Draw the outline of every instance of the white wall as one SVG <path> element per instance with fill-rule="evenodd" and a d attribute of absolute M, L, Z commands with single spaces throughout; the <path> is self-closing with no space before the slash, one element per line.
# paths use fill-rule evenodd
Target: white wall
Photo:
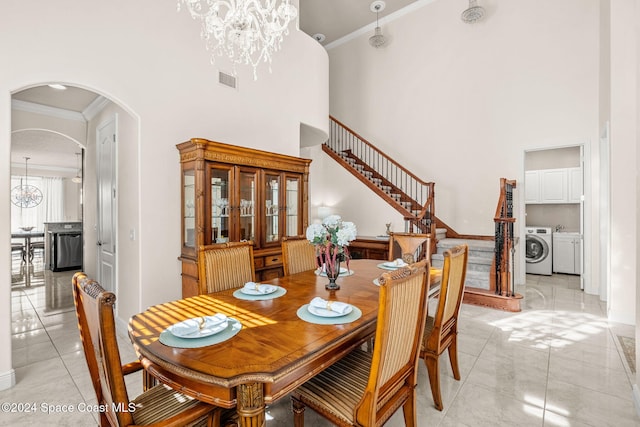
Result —
<path fill-rule="evenodd" d="M 436 181 L 437 215 L 459 232 L 465 234 L 493 234 L 493 216 L 497 203 L 499 178 L 520 179 L 522 174 L 523 149 L 553 146 L 560 142 L 597 137 L 598 63 L 598 4 L 597 0 L 539 1 L 534 9 L 524 0 L 488 3 L 486 20 L 474 25 L 465 24 L 459 18 L 460 6 L 457 2 L 437 1 L 391 23 L 380 25 L 391 42 L 383 49 L 372 49 L 367 42 L 368 34 L 330 50 L 331 96 L 330 113 L 368 139 L 426 181 Z M 461 184 L 468 187 L 470 191 L 459 191 Z"/>
<path fill-rule="evenodd" d="M 328 60 L 326 52 L 315 40 L 295 30 L 284 41 L 283 50 L 274 56 L 271 75 L 266 67 L 260 68 L 258 81 L 254 83 L 251 69 L 238 68 L 239 90 L 220 86 L 200 36 L 200 28 L 186 12 L 176 13 L 175 2 L 113 0 L 107 3 L 98 0 L 45 2 L 33 0 L 7 0 L 0 3 L 0 27 L 5 36 L 0 38 L 0 55 L 7 66 L 0 67 L 0 157 L 0 182 L 9 182 L 9 165 L 11 117 L 10 93 L 29 86 L 50 82 L 70 83 L 99 93 L 112 100 L 136 119 L 139 126 L 132 141 L 127 142 L 137 154 L 132 158 L 119 159 L 124 168 L 118 175 L 134 188 L 122 191 L 117 205 L 125 210 L 119 223 L 118 238 L 121 243 L 128 240 L 129 228 L 138 226 L 138 240 L 128 250 L 138 253 L 136 266 L 126 271 L 127 263 L 122 261 L 117 287 L 138 295 L 133 306 L 119 307 L 120 321 L 149 305 L 179 297 L 181 291 L 178 258 L 180 248 L 179 187 L 180 177 L 176 144 L 192 137 L 201 137 L 293 155 L 298 154 L 301 123 L 327 132 L 328 98 Z M 0 291 L 8 298 L 0 298 L 0 370 L 0 389 L 4 384 L 2 379 L 11 375 L 9 280 L 0 281 Z M 9 278 L 9 207 L 0 205 L 0 265 L 0 272 Z M 9 187 L 0 186 L 0 198 L 9 199 Z"/>
<path fill-rule="evenodd" d="M 635 291 L 637 242 L 635 238 L 637 213 L 636 208 L 637 144 L 637 118 L 638 104 L 635 96 L 638 83 L 636 41 L 637 24 L 634 19 L 637 2 L 633 0 L 611 1 L 611 84 L 610 88 L 611 104 L 610 116 L 611 124 L 610 150 L 611 166 L 611 293 L 612 297 L 608 307 L 610 318 L 616 321 L 631 323 L 629 317 L 635 321 Z"/>
<path fill-rule="evenodd" d="M 640 239 L 640 174 L 636 174 L 636 255 L 635 259 L 636 271 L 636 296 L 635 300 L 636 314 L 636 326 L 640 324 L 640 310 L 636 309 L 640 306 L 640 293 L 638 289 L 640 282 L 640 272 L 637 266 L 640 265 L 640 251 L 637 250 L 637 243 Z M 631 15 L 631 19 L 635 21 L 635 44 L 636 62 L 635 66 L 636 74 L 640 80 L 640 0 L 635 0 L 635 15 Z M 636 108 L 636 116 L 635 121 L 636 125 L 635 146 L 640 145 L 640 83 L 636 79 L 636 104 L 639 108 Z M 636 409 L 640 414 L 640 389 L 637 384 L 640 384 L 640 372 L 636 368 L 635 383 L 633 384 L 634 398 L 636 405 Z M 640 330 L 637 326 L 635 329 L 635 341 L 636 345 L 635 352 L 635 367 L 640 366 Z M 640 150 L 636 150 L 636 165 L 640 165 Z"/>
<path fill-rule="evenodd" d="M 538 0 L 533 8 L 526 0 L 484 2 L 487 13 L 483 21 L 473 25 L 464 24 L 459 18 L 461 4 L 451 1 L 435 1 L 393 22 L 381 22 L 382 32 L 391 39 L 386 48 L 374 49 L 367 44 L 369 33 L 330 50 L 330 110 L 332 115 L 392 156 L 424 180 L 436 182 L 436 215 L 462 234 L 493 234 L 493 220 L 500 176 L 524 182 L 524 151 L 584 144 L 586 156 L 585 245 L 588 268 L 584 275 L 592 282 L 586 292 L 598 294 L 598 286 L 591 281 L 599 275 L 598 253 L 598 144 L 603 114 L 610 104 L 605 94 L 611 91 L 611 110 L 621 115 L 633 97 L 635 85 L 636 60 L 625 25 L 614 29 L 611 36 L 612 53 L 611 88 L 601 88 L 607 81 L 607 66 L 601 66 L 601 51 L 607 51 L 609 25 L 600 23 L 601 3 L 597 0 Z M 612 202 L 614 231 L 611 256 L 619 258 L 624 252 L 628 261 L 619 266 L 612 296 L 612 318 L 627 323 L 635 322 L 635 274 L 635 239 L 627 237 L 635 234 L 635 145 L 630 135 L 615 135 L 612 124 L 612 185 L 618 193 Z M 365 202 L 361 197 L 343 200 L 337 209 L 352 212 L 349 219 L 367 226 L 366 233 L 378 233 L 389 214 L 376 209 L 359 209 L 376 197 L 371 195 Z M 341 193 L 357 193 L 361 185 L 355 178 L 341 182 Z M 519 249 L 515 254 L 521 262 L 517 277 L 524 280 L 524 256 Z M 329 174 L 317 179 L 327 187 L 334 184 L 332 169 Z M 630 0 L 615 3 L 624 9 Z M 620 16 L 635 16 L 621 11 Z M 612 27 L 618 25 L 612 16 Z M 522 204 L 518 211 L 524 216 Z"/>

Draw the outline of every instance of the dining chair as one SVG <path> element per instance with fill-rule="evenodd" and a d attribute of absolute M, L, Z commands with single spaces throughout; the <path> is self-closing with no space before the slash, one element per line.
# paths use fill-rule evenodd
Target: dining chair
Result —
<path fill-rule="evenodd" d="M 90 375 L 97 399 L 97 404 L 105 410 L 100 412 L 100 423 L 101 427 L 148 426 L 220 426 L 222 409 L 217 407 L 191 398 L 163 384 L 153 386 L 130 401 L 125 383 L 125 375 L 139 371 L 143 368 L 139 361 L 122 365 L 119 353 L 113 309 L 116 299 L 114 294 L 106 291 L 95 281 L 88 278 L 85 273 L 79 272 L 74 275 L 72 280 L 74 300 L 79 330 Z"/>
<path fill-rule="evenodd" d="M 11 241 L 11 270 L 12 274 L 11 279 L 12 283 L 18 283 L 24 279 L 24 267 L 26 259 L 25 256 L 25 248 L 23 243 L 19 242 L 15 242 Z"/>
<path fill-rule="evenodd" d="M 430 234 L 402 233 L 391 232 L 389 240 L 389 259 L 391 261 L 400 258 L 410 264 L 427 258 L 430 262 L 431 243 Z"/>
<path fill-rule="evenodd" d="M 253 254 L 253 241 L 245 241 L 243 242 L 229 242 L 200 246 L 199 253 L 199 294 L 206 294 L 224 290 L 242 287 L 248 282 L 255 281 L 255 274 Z"/>
<path fill-rule="evenodd" d="M 21 265 L 25 263 L 26 260 L 25 255 L 25 248 L 23 243 L 13 242 L 11 242 L 11 248 L 12 260 L 15 253 L 19 256 Z"/>
<path fill-rule="evenodd" d="M 430 282 L 428 262 L 424 260 L 413 265 L 383 274 L 379 279 L 380 289 L 377 323 L 373 353 L 357 348 L 343 358 L 298 387 L 292 394 L 292 404 L 294 415 L 294 426 L 300 427 L 304 426 L 304 410 L 307 405 L 334 424 L 341 426 L 381 426 L 402 406 L 406 426 L 416 426 L 416 385 L 418 357 L 424 329 L 427 309 L 427 295 Z"/>
<path fill-rule="evenodd" d="M 318 265 L 316 259 L 316 254 L 314 246 L 307 240 L 306 236 L 289 236 L 282 239 L 283 268 L 285 276 L 305 271 L 317 269 Z"/>
<path fill-rule="evenodd" d="M 460 381 L 460 373 L 458 364 L 457 349 L 458 318 L 463 297 L 469 250 L 466 243 L 444 251 L 444 262 L 438 303 L 435 315 L 427 317 L 422 347 L 420 353 L 420 358 L 424 359 L 427 369 L 434 403 L 436 408 L 441 411 L 443 407 L 440 384 L 439 365 L 439 357 L 447 349 L 454 378 Z"/>

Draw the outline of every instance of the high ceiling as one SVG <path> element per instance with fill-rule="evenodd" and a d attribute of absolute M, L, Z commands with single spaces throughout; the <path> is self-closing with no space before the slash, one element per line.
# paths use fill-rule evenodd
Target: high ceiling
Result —
<path fill-rule="evenodd" d="M 373 0 L 299 0 L 299 21 L 300 29 L 312 37 L 317 34 L 323 34 L 326 38 L 320 43 L 325 46 L 376 21 L 376 13 L 371 11 Z M 14 133 L 12 137 L 11 163 L 19 170 L 25 162 L 24 157 L 30 157 L 29 164 L 30 171 L 39 167 L 66 169 L 69 174 L 78 168 L 77 154 L 80 150 L 79 146 L 64 136 L 40 130 L 27 130 Z M 15 93 L 12 98 L 19 103 L 24 101 L 29 108 L 42 106 L 58 109 L 62 112 L 81 114 L 100 96 L 96 93 L 75 87 L 69 87 L 65 90 L 56 90 L 44 85 Z M 379 14 L 380 20 L 384 23 L 384 17 L 416 1 L 417 0 L 385 0 L 384 8 Z"/>
<path fill-rule="evenodd" d="M 370 10 L 374 0 L 299 0 L 300 8 L 299 14 L 300 18 L 300 29 L 312 37 L 316 34 L 323 34 L 327 37 L 321 44 L 326 45 L 376 21 L 376 14 Z M 385 7 L 379 14 L 380 20 L 394 12 L 407 6 L 417 0 L 384 0 Z"/>

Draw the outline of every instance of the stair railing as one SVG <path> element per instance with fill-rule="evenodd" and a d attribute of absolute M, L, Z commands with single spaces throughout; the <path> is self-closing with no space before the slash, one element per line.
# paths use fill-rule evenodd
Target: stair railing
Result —
<path fill-rule="evenodd" d="M 410 199 L 412 207 L 405 209 L 412 215 L 405 215 L 405 226 L 408 230 L 416 228 L 423 231 L 427 230 L 435 234 L 435 222 L 432 217 L 434 212 L 434 183 L 428 183 L 422 180 L 405 168 L 392 158 L 383 152 L 335 118 L 330 115 L 330 125 L 329 140 L 324 144 L 342 158 L 350 157 L 355 158 L 368 166 L 379 177 L 395 191 L 400 191 L 403 199 Z"/>
<path fill-rule="evenodd" d="M 496 294 L 508 297 L 514 296 L 513 276 L 514 264 L 514 224 L 516 220 L 513 216 L 513 189 L 516 188 L 516 181 L 500 178 L 500 194 L 496 211 L 494 218 L 495 230 L 495 247 L 494 251 L 495 259 L 494 267 L 495 291 Z"/>

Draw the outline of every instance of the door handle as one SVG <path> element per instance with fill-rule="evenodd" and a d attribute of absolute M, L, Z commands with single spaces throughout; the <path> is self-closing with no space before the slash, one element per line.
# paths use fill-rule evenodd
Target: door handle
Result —
<path fill-rule="evenodd" d="M 102 246 L 102 242 L 100 241 L 99 240 L 96 244 L 98 245 L 96 246 Z"/>

